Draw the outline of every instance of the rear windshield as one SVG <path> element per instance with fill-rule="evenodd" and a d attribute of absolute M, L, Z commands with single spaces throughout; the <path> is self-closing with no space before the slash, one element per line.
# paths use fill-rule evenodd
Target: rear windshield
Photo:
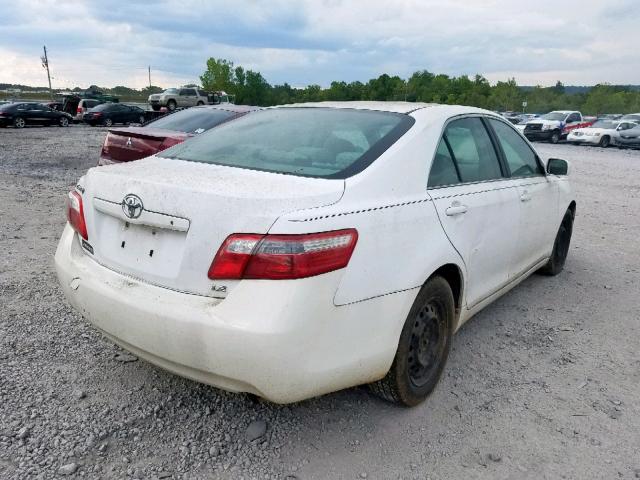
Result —
<path fill-rule="evenodd" d="M 105 104 L 100 104 L 91 108 L 91 111 L 106 111 L 114 109 L 116 105 L 112 103 L 103 103 Z"/>
<path fill-rule="evenodd" d="M 217 109 L 209 108 L 194 108 L 181 111 L 171 114 L 149 123 L 147 126 L 154 128 L 158 128 L 188 133 L 200 133 L 209 129 L 233 117 L 235 113 Z"/>
<path fill-rule="evenodd" d="M 301 107 L 270 109 L 252 113 L 207 132 L 191 140 L 163 152 L 159 156 L 242 168 L 320 178 L 346 178 L 365 169 L 413 125 L 414 119 L 407 115 L 379 111 Z"/>

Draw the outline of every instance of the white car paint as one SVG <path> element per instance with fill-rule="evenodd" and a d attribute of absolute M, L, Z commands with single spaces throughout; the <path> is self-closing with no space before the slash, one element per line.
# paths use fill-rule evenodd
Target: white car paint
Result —
<path fill-rule="evenodd" d="M 572 143 L 587 144 L 592 144 L 596 145 L 601 144 L 603 138 L 608 137 L 610 142 L 606 144 L 615 145 L 620 136 L 620 132 L 633 128 L 639 124 L 630 120 L 605 120 L 607 121 L 596 122 L 593 126 L 589 127 L 576 129 L 568 134 L 567 141 Z"/>
<path fill-rule="evenodd" d="M 544 174 L 427 188 L 430 166 L 446 125 L 452 120 L 468 117 L 492 118 L 514 127 L 492 112 L 474 108 L 397 102 L 327 102 L 303 105 L 307 108 L 356 109 L 396 112 L 413 117 L 415 124 L 364 170 L 350 177 L 332 180 L 294 176 L 156 157 L 125 164 L 91 169 L 80 181 L 76 194 L 83 199 L 89 242 L 85 242 L 67 223 L 54 258 L 64 295 L 85 317 L 114 342 L 145 359 L 175 373 L 231 391 L 250 392 L 279 403 L 293 402 L 382 378 L 389 369 L 395 355 L 402 326 L 421 286 L 440 266 L 453 265 L 460 273 L 462 280 L 456 329 L 482 308 L 518 284 L 547 261 L 564 213 L 574 200 L 567 177 Z M 292 280 L 210 280 L 206 272 L 223 240 L 231 233 L 304 234 L 355 228 L 359 238 L 346 268 L 315 276 Z M 145 202 L 140 218 L 129 219 L 120 204 L 132 192 Z"/>

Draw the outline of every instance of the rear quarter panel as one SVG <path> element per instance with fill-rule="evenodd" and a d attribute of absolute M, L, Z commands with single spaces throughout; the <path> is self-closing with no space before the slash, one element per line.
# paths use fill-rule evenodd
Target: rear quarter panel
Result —
<path fill-rule="evenodd" d="M 441 226 L 433 203 L 426 192 L 421 196 L 406 196 L 372 202 L 344 205 L 342 209 L 309 212 L 305 215 L 279 219 L 270 231 L 297 233 L 317 232 L 347 228 L 355 228 L 358 232 L 358 242 L 348 266 L 344 271 L 334 298 L 334 305 L 340 306 L 402 291 L 421 287 L 428 277 L 441 266 L 449 262 L 461 266 L 460 257 L 451 245 Z"/>

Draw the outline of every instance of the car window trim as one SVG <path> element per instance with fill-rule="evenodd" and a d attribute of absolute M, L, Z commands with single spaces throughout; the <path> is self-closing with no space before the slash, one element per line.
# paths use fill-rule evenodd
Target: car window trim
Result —
<path fill-rule="evenodd" d="M 525 144 L 533 154 L 537 165 L 539 169 L 539 173 L 535 175 L 528 175 L 513 176 L 504 151 L 500 142 L 497 134 L 489 121 L 491 119 L 502 123 L 510 127 L 518 136 L 522 137 L 519 131 L 507 122 L 504 121 L 496 117 L 485 116 L 484 119 L 485 126 L 490 133 L 491 136 L 495 138 L 497 148 L 499 157 L 501 157 L 501 162 L 508 173 L 508 178 L 517 179 L 537 177 L 546 177 L 545 169 L 536 151 L 529 145 L 527 141 L 524 141 Z"/>
<path fill-rule="evenodd" d="M 448 139 L 445 131 L 442 136 L 446 146 L 449 153 L 457 175 L 458 180 L 458 184 L 462 182 L 462 178 L 460 172 L 459 166 L 452 149 Z M 437 148 L 436 151 L 437 153 Z"/>
<path fill-rule="evenodd" d="M 446 188 L 457 186 L 478 184 L 508 180 L 513 177 L 505 176 L 500 155 L 496 149 L 492 135 L 488 130 L 483 119 L 487 116 L 480 113 L 468 113 L 466 114 L 460 114 L 449 117 L 442 127 L 438 142 L 446 136 L 446 130 L 450 123 L 456 120 L 467 118 L 479 118 L 489 136 L 500 166 L 502 177 L 493 179 L 483 180 L 468 182 L 463 182 L 459 173 L 459 168 L 455 156 L 447 141 L 447 145 L 451 154 L 460 182 L 455 184 L 443 185 L 433 187 L 428 185 L 428 179 L 431 172 L 431 167 L 427 174 L 427 190 L 431 189 Z M 437 152 L 437 144 L 431 161 L 431 166 L 432 168 Z"/>

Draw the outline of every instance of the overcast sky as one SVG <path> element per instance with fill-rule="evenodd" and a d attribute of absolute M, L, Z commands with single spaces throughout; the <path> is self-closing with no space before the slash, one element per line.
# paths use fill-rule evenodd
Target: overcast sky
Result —
<path fill-rule="evenodd" d="M 584 85 L 606 82 L 617 84 L 640 84 L 640 0 L 583 0 L 572 2 L 553 0 L 467 0 L 461 1 L 402 0 L 230 1 L 162 0 L 151 1 L 117 0 L 102 1 L 2 0 L 0 11 L 0 83 L 47 85 L 46 74 L 39 61 L 43 44 L 47 44 L 54 88 L 124 85 L 139 88 L 148 84 L 147 66 L 151 65 L 153 85 L 168 86 L 197 82 L 208 57 L 225 58 L 250 69 L 260 71 L 269 82 L 303 86 L 316 83 L 327 87 L 332 80 L 364 81 L 384 73 L 406 77 L 418 69 L 454 75 L 482 73 L 492 82 L 513 76 L 522 85 L 550 85 L 561 79 L 565 84 Z"/>

